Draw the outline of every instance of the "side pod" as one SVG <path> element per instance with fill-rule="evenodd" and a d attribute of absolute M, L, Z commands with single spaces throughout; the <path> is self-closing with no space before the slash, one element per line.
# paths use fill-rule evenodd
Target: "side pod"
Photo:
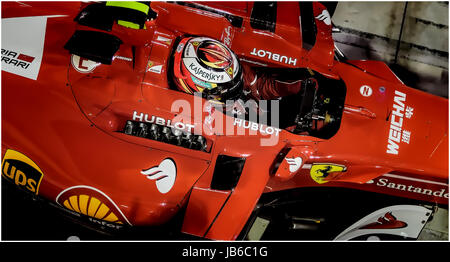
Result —
<path fill-rule="evenodd" d="M 182 229 L 183 232 L 189 234 L 210 239 L 229 240 L 233 240 L 237 238 L 262 194 L 270 175 L 268 171 L 271 163 L 263 163 L 254 158 L 245 161 L 239 180 L 234 188 L 227 190 L 223 190 L 213 189 L 212 183 L 214 174 L 211 169 L 206 172 L 195 185 L 192 190 L 189 200 Z"/>

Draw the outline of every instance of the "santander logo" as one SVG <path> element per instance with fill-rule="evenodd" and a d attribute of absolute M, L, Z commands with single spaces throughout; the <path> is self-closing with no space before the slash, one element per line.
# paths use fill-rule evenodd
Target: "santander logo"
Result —
<path fill-rule="evenodd" d="M 176 165 L 174 161 L 170 158 L 166 158 L 157 166 L 141 171 L 141 174 L 145 175 L 148 179 L 156 181 L 156 185 L 159 192 L 163 194 L 168 193 L 172 188 L 175 182 L 177 173 Z"/>

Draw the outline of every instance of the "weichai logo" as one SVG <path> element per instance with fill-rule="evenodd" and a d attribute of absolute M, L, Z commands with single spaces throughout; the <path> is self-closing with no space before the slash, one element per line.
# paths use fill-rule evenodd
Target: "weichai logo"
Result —
<path fill-rule="evenodd" d="M 14 150 L 8 149 L 5 154 L 2 161 L 2 176 L 15 184 L 19 187 L 26 190 L 36 194 L 37 195 L 39 190 L 40 184 L 43 177 L 43 173 L 36 163 L 29 158 L 23 154 L 19 152 Z"/>
<path fill-rule="evenodd" d="M 1 59 L 2 63 L 8 64 L 25 69 L 27 69 L 34 60 L 36 58 L 25 54 L 24 54 L 1 48 Z"/>

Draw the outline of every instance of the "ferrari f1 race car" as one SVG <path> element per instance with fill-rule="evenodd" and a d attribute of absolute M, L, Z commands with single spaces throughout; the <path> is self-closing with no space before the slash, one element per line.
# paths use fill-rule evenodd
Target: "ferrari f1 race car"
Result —
<path fill-rule="evenodd" d="M 435 219 L 440 210 L 448 210 L 448 99 L 432 95 L 407 86 L 381 61 L 349 61 L 334 45 L 330 13 L 322 3 L 314 2 L 110 2 L 2 2 L 2 182 L 15 188 L 73 221 L 106 234 L 127 236 L 127 232 L 146 232 L 145 238 L 155 238 L 148 230 L 163 231 L 173 239 L 251 240 L 278 239 L 315 240 L 418 239 L 425 226 Z"/>

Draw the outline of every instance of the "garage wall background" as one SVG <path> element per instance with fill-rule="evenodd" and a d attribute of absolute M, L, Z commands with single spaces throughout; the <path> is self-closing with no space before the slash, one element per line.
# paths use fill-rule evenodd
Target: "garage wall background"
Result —
<path fill-rule="evenodd" d="M 334 25 L 342 32 L 333 34 L 336 44 L 349 59 L 357 59 L 380 60 L 386 62 L 391 68 L 402 80 L 407 85 L 416 88 L 441 96 L 448 97 L 448 2 L 338 2 L 332 18 Z"/>

